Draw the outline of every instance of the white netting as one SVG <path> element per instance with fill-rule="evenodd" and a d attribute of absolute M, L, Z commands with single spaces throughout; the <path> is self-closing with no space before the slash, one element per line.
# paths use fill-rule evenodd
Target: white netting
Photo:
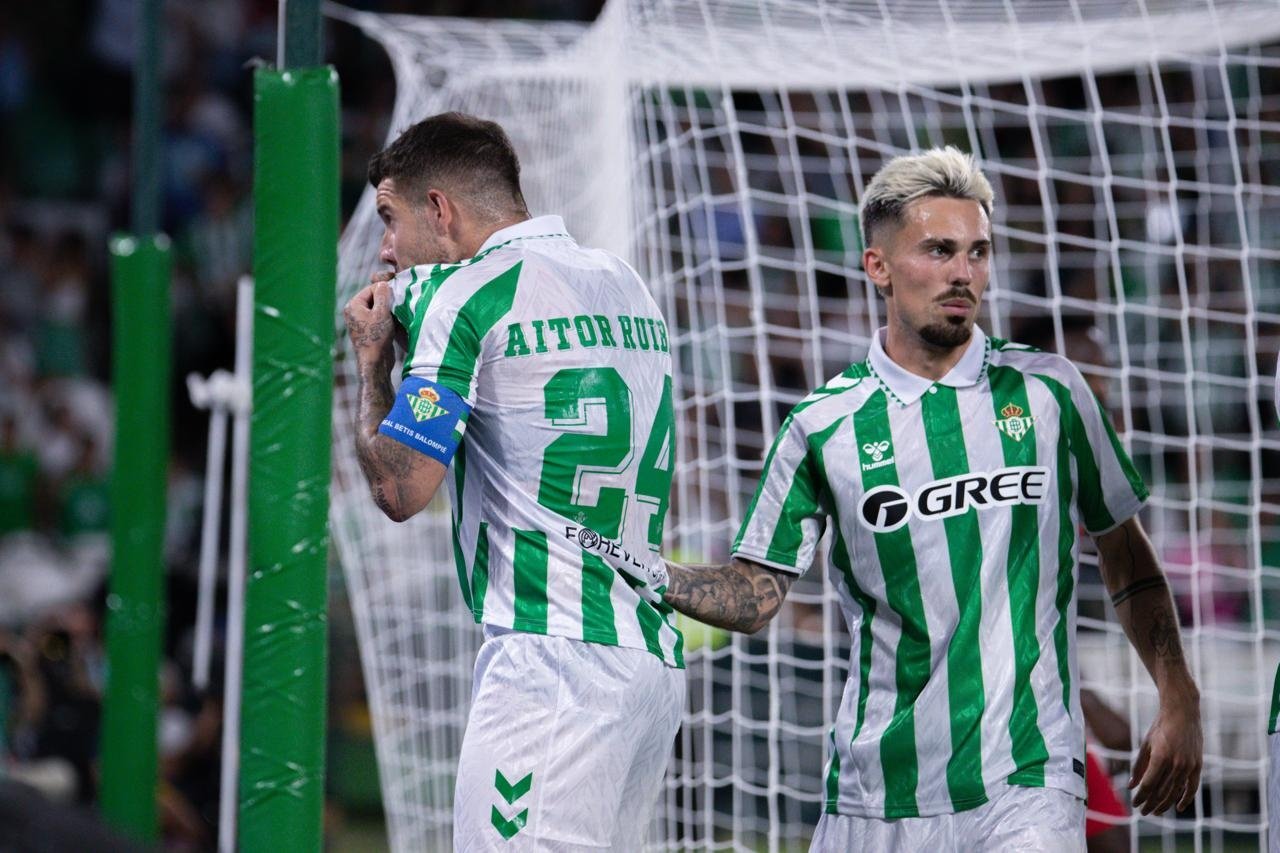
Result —
<path fill-rule="evenodd" d="M 1271 410 L 1270 377 L 1280 336 L 1280 5 L 1275 2 L 827 2 L 628 0 L 612 3 L 594 25 L 379 16 L 334 10 L 385 46 L 398 78 L 392 136 L 425 115 L 456 108 L 501 122 L 521 152 L 526 196 L 534 213 L 561 213 L 579 240 L 626 254 L 650 284 L 673 330 L 680 446 L 666 549 L 693 559 L 723 560 L 758 474 L 763 451 L 790 405 L 864 352 L 882 311 L 861 271 L 855 207 L 865 181 L 890 155 L 949 142 L 978 154 L 997 191 L 995 268 L 983 324 L 996 335 L 1043 334 L 1049 346 L 1071 344 L 1077 314 L 1095 321 L 1103 336 L 1074 357 L 1101 389 L 1154 496 L 1144 518 L 1175 585 L 1190 658 L 1204 695 L 1206 786 L 1193 815 L 1131 822 L 1130 838 L 1195 836 L 1195 849 L 1248 849 L 1261 841 L 1265 712 L 1280 626 L 1280 445 Z M 817 566 L 794 590 L 783 614 L 758 638 L 690 635 L 689 702 L 651 843 L 675 849 L 789 849 L 803 845 L 819 815 L 824 739 L 843 684 L 849 639 Z M 383 520 L 368 498 L 350 448 L 354 379 L 343 362 L 335 412 L 334 538 L 349 579 L 373 711 L 390 834 L 397 850 L 448 849 L 452 780 L 479 633 L 460 602 L 443 505 L 400 527 Z M 1092 565 L 1085 565 L 1080 585 L 1082 680 L 1143 732 L 1154 712 L 1154 690 L 1116 625 Z M 379 225 L 367 193 L 341 241 L 340 305 L 374 268 Z"/>

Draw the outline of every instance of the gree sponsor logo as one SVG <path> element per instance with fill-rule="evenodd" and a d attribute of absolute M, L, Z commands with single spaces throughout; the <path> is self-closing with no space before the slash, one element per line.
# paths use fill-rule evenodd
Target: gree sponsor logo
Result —
<path fill-rule="evenodd" d="M 905 525 L 913 515 L 923 520 L 937 520 L 962 514 L 971 509 L 982 511 L 1001 506 L 1043 503 L 1048 493 L 1051 471 L 1045 466 L 1012 466 L 993 471 L 967 474 L 932 481 L 924 484 L 911 495 L 896 485 L 882 485 L 867 491 L 858 503 L 858 519 L 863 526 L 877 533 L 891 532 Z"/>

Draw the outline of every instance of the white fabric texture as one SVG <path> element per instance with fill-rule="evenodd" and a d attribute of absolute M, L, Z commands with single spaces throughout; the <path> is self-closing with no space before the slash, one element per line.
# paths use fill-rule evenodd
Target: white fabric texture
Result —
<path fill-rule="evenodd" d="M 844 853 L 850 851 L 927 851 L 934 853 L 1082 853 L 1086 849 L 1084 832 L 1085 804 L 1082 799 L 1057 789 L 1008 786 L 983 805 L 968 811 L 927 817 L 888 820 L 847 815 L 823 814 L 809 848 L 812 853 Z"/>
<path fill-rule="evenodd" d="M 455 796 L 454 848 L 461 853 L 480 851 L 630 851 L 642 849 L 684 704 L 684 675 L 648 652 L 486 627 L 486 639 L 477 658 L 472 709 L 461 751 Z M 512 794 L 531 773 L 527 791 L 509 799 L 498 789 L 498 772 Z M 496 824 L 507 826 L 507 839 Z"/>

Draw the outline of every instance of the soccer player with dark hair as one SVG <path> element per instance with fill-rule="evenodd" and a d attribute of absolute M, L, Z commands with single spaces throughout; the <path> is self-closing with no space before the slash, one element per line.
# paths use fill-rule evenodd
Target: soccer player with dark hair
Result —
<path fill-rule="evenodd" d="M 374 501 L 392 520 L 405 520 L 424 508 L 447 477 L 453 508 L 454 553 L 464 601 L 484 631 L 455 789 L 455 849 L 462 851 L 635 849 L 642 845 L 683 707 L 682 639 L 659 597 L 615 574 L 604 557 L 642 562 L 660 546 L 672 475 L 674 436 L 669 339 L 660 312 L 636 272 L 611 253 L 579 247 L 557 215 L 530 218 L 519 184 L 519 163 L 508 137 L 496 123 L 448 112 L 415 124 L 370 161 L 369 176 L 385 228 L 379 258 L 394 270 L 380 273 L 346 305 L 345 316 L 359 374 L 356 450 Z M 407 335 L 407 357 L 397 371 L 392 343 L 397 322 Z"/>
<path fill-rule="evenodd" d="M 1156 555 L 1136 515 L 1149 494 L 1084 380 L 1068 359 L 988 336 L 974 324 L 990 272 L 992 189 L 972 158 L 949 147 L 893 159 L 868 183 L 861 208 L 864 268 L 885 301 L 887 325 L 875 334 L 869 355 L 796 405 L 780 429 L 726 566 L 659 565 L 657 587 L 673 607 L 709 624 L 754 633 L 776 613 L 795 576 L 809 568 L 824 528 L 832 526 L 830 569 L 852 637 L 849 677 L 831 736 L 825 810 L 812 841 L 814 850 L 1082 850 L 1084 846 L 1085 744 L 1075 649 L 1076 563 L 1080 522 L 1096 542 L 1117 616 L 1159 690 L 1160 708 L 1133 768 L 1134 806 L 1148 813 L 1188 807 L 1196 793 L 1202 761 L 1199 695 L 1184 658 L 1173 603 Z"/>

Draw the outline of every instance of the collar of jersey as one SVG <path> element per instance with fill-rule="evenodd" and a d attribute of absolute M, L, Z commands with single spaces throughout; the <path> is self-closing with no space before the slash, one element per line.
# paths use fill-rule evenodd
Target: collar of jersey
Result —
<path fill-rule="evenodd" d="M 887 391 L 900 405 L 907 406 L 917 401 L 935 385 L 934 381 L 910 372 L 893 361 L 884 350 L 883 341 L 887 327 L 881 327 L 873 337 L 867 361 L 871 371 Z M 971 386 L 980 381 L 985 374 L 989 357 L 989 339 L 981 329 L 975 324 L 969 344 L 958 363 L 936 383 L 956 388 Z"/>
<path fill-rule="evenodd" d="M 555 215 L 545 215 L 525 220 L 494 232 L 482 245 L 476 257 L 493 249 L 517 239 L 552 237 L 568 237 L 562 217 Z"/>

